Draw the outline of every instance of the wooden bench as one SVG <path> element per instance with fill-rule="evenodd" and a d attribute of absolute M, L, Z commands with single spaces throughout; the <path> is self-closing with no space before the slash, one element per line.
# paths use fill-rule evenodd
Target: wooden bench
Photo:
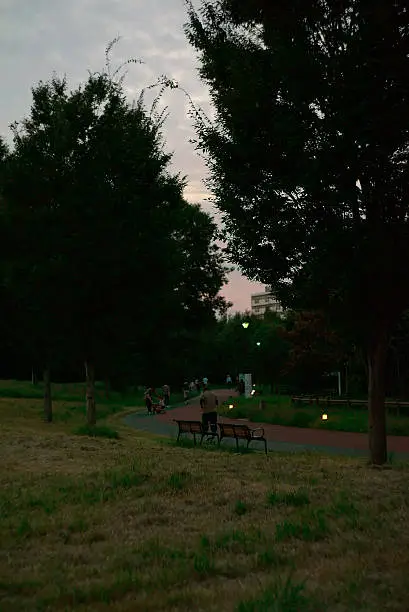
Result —
<path fill-rule="evenodd" d="M 216 438 L 219 444 L 221 440 L 217 431 L 205 430 L 204 429 L 201 421 L 197 421 L 177 420 L 175 418 L 174 422 L 178 424 L 178 428 L 177 443 L 182 434 L 193 434 L 194 443 L 196 446 L 196 435 L 200 436 L 200 445 L 205 437 Z"/>
<path fill-rule="evenodd" d="M 262 428 L 250 429 L 247 425 L 243 425 L 219 423 L 220 433 L 220 437 L 219 444 L 223 438 L 234 438 L 236 441 L 236 448 L 239 449 L 239 439 L 247 440 L 247 449 L 249 446 L 250 442 L 259 441 L 264 443 L 265 451 L 267 455 L 267 442 L 264 436 L 264 429 Z"/>

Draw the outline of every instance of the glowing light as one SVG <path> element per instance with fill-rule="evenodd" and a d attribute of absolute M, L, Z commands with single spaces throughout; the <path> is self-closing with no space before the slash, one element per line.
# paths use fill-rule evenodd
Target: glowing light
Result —
<path fill-rule="evenodd" d="M 249 323 L 248 321 L 244 321 L 243 323 L 242 321 L 242 325 L 244 329 L 247 329 L 249 327 Z"/>
<path fill-rule="evenodd" d="M 328 420 L 328 416 L 325 412 L 323 415 L 322 413 L 322 420 Z"/>
<path fill-rule="evenodd" d="M 232 410 L 234 407 L 234 405 L 232 404 L 229 405 L 229 410 Z"/>
<path fill-rule="evenodd" d="M 254 389 L 251 391 L 251 395 L 253 396 L 255 394 L 255 390 Z"/>
<path fill-rule="evenodd" d="M 261 344 L 261 342 L 259 341 L 255 343 L 257 344 L 256 345 L 259 347 Z"/>

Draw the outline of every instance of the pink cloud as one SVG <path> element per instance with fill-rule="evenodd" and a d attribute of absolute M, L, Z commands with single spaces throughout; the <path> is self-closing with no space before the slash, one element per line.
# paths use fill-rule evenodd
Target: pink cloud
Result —
<path fill-rule="evenodd" d="M 228 301 L 233 302 L 232 311 L 238 311 L 242 312 L 251 308 L 251 301 L 250 297 L 252 293 L 264 291 L 264 285 L 250 281 L 246 278 L 238 271 L 233 271 L 229 276 L 229 283 L 222 289 L 221 293 Z"/>

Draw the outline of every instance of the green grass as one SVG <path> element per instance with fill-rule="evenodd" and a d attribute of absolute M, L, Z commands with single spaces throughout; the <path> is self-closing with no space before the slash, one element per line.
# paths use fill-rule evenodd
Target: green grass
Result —
<path fill-rule="evenodd" d="M 228 401 L 221 408 L 222 413 L 232 418 L 246 418 L 256 423 L 269 423 L 286 426 L 323 429 L 329 430 L 368 433 L 368 415 L 365 409 L 354 409 L 347 406 L 326 407 L 314 404 L 297 407 L 291 404 L 290 396 L 274 395 L 268 395 L 251 398 L 238 397 L 233 400 L 234 409 L 230 410 Z M 389 435 L 409 435 L 409 417 L 387 414 L 387 431 Z M 265 401 L 265 407 L 261 410 L 259 406 L 261 400 Z M 328 415 L 328 420 L 322 420 L 323 411 Z"/>
<path fill-rule="evenodd" d="M 92 437 L 102 437 L 112 439 L 118 439 L 119 437 L 118 431 L 112 428 L 105 425 L 97 425 L 93 426 L 85 425 L 81 425 L 73 430 L 73 434 Z"/>
<path fill-rule="evenodd" d="M 53 415 L 54 422 L 65 423 L 72 423 L 85 418 L 85 383 L 52 383 Z M 95 392 L 98 422 L 102 421 L 115 414 L 120 413 L 125 409 L 133 409 L 137 412 L 146 410 L 144 403 L 144 393 L 142 388 L 133 387 L 122 393 L 110 391 L 107 398 L 104 384 L 96 381 Z M 34 385 L 30 381 L 0 380 L 0 399 L 26 399 L 39 400 L 38 409 L 42 414 L 42 406 L 39 402 L 43 399 L 44 387 L 41 381 Z M 183 403 L 183 392 L 171 392 L 171 406 L 176 406 Z M 101 432 L 88 434 L 84 431 L 81 435 L 105 435 Z"/>
<path fill-rule="evenodd" d="M 119 413 L 108 415 L 103 426 L 118 432 L 119 438 L 72 434 L 73 430 L 84 425 L 84 414 L 74 410 L 69 423 L 58 419 L 50 425 L 41 420 L 41 399 L 0 399 L 1 454 L 0 471 L 0 538 L 2 549 L 0 560 L 0 607 L 3 612 L 61 612 L 75 609 L 100 612 L 219 610 L 226 612 L 315 612 L 330 610 L 376 611 L 382 609 L 407 610 L 408 547 L 396 545 L 409 539 L 408 465 L 396 462 L 391 470 L 369 470 L 363 460 L 308 454 L 241 454 L 179 446 L 123 426 Z M 55 401 L 56 415 L 65 410 L 69 402 Z"/>
<path fill-rule="evenodd" d="M 268 494 L 267 500 L 269 505 L 274 506 L 279 504 L 283 504 L 288 506 L 297 507 L 305 505 L 309 505 L 310 501 L 308 493 L 304 490 L 294 490 L 284 491 L 274 490 Z"/>
<path fill-rule="evenodd" d="M 298 583 L 293 581 L 291 575 L 284 581 L 279 579 L 274 582 L 270 587 L 266 589 L 258 596 L 239 603 L 236 608 L 236 612 L 308 612 L 313 610 L 311 603 L 304 594 L 305 589 L 304 583 Z"/>

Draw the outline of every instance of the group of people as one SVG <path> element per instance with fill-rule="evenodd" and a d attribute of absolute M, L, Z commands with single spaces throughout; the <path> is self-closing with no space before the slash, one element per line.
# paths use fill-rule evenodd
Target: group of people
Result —
<path fill-rule="evenodd" d="M 183 388 L 185 403 L 187 402 L 189 396 L 189 392 L 202 392 L 200 396 L 200 404 L 202 415 L 202 424 L 205 431 L 209 430 L 213 433 L 217 433 L 217 411 L 219 404 L 218 397 L 208 388 L 208 378 L 204 376 L 201 380 L 197 379 L 189 383 L 185 382 Z M 162 391 L 158 393 L 154 387 L 148 387 L 145 391 L 144 397 L 145 401 L 145 405 L 149 414 L 163 411 L 170 404 L 170 388 L 167 384 L 162 387 Z"/>
<path fill-rule="evenodd" d="M 185 381 L 183 387 L 183 395 L 185 403 L 186 404 L 189 398 L 189 395 L 195 392 L 200 393 L 202 389 L 208 384 L 208 379 L 206 376 L 201 379 L 196 378 L 190 382 Z"/>
<path fill-rule="evenodd" d="M 170 402 L 170 386 L 166 384 L 162 386 L 162 391 L 158 393 L 154 387 L 148 387 L 145 391 L 144 398 L 146 407 L 149 414 L 156 412 L 155 407 L 159 407 L 158 408 L 160 412 L 166 409 Z"/>
<path fill-rule="evenodd" d="M 236 379 L 236 389 L 239 393 L 240 395 L 244 395 L 245 391 L 245 383 L 242 377 L 237 376 Z M 232 378 L 230 374 L 226 374 L 226 384 L 228 385 L 232 385 Z"/>
<path fill-rule="evenodd" d="M 161 412 L 169 406 L 170 400 L 170 385 L 164 384 L 160 392 L 157 392 L 154 387 L 147 387 L 144 394 L 145 405 L 149 414 L 152 414 L 158 411 Z M 201 379 L 196 378 L 190 382 L 185 381 L 183 385 L 183 395 L 185 404 L 187 404 L 190 394 L 199 393 L 207 387 L 208 383 L 208 378 L 205 376 Z"/>

